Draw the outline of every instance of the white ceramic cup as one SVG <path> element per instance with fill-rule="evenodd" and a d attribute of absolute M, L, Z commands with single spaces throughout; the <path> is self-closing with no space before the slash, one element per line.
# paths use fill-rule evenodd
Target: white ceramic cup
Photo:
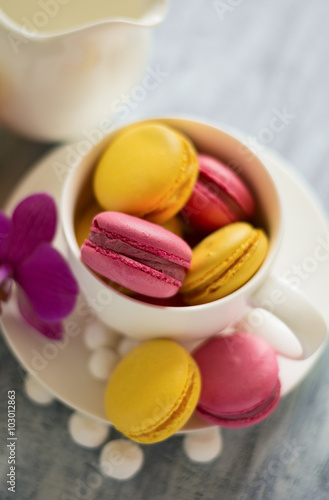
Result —
<path fill-rule="evenodd" d="M 180 341 L 191 341 L 203 339 L 216 334 L 225 334 L 232 325 L 268 339 L 277 352 L 293 358 L 305 359 L 314 353 L 326 339 L 327 331 L 326 324 L 320 313 L 300 291 L 292 288 L 288 282 L 270 272 L 280 247 L 283 225 L 280 199 L 275 185 L 264 164 L 234 136 L 217 127 L 193 119 L 170 118 L 158 119 L 183 132 L 192 140 L 199 152 L 213 155 L 231 166 L 250 186 L 255 196 L 257 209 L 256 223 L 265 229 L 269 237 L 269 250 L 264 262 L 258 271 L 246 284 L 226 297 L 206 304 L 182 307 L 167 307 L 148 304 L 127 296 L 109 287 L 82 263 L 74 229 L 74 223 L 77 212 L 92 199 L 92 176 L 97 160 L 106 147 L 125 127 L 115 131 L 93 147 L 91 151 L 78 162 L 66 178 L 62 196 L 61 211 L 62 224 L 68 248 L 68 256 L 71 267 L 90 306 L 94 308 L 99 319 L 106 324 L 132 338 L 142 340 L 165 337 Z"/>

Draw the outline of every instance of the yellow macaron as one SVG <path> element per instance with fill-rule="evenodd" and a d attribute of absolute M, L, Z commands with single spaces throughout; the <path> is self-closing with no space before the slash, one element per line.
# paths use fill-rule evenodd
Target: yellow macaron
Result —
<path fill-rule="evenodd" d="M 182 238 L 183 236 L 183 227 L 179 217 L 175 216 L 160 225 L 169 231 L 173 233 Z"/>
<path fill-rule="evenodd" d="M 96 203 L 92 203 L 87 207 L 77 219 L 75 225 L 75 233 L 77 242 L 80 248 L 84 242 L 88 238 L 93 219 L 98 213 L 102 212 L 101 207 Z"/>
<path fill-rule="evenodd" d="M 268 247 L 268 239 L 263 230 L 254 228 L 250 223 L 238 222 L 226 226 L 212 233 L 198 244 L 193 250 L 193 255 L 190 268 L 187 273 L 180 291 L 186 304 L 193 305 L 204 304 L 222 298 L 238 289 L 248 281 L 260 267 L 266 256 Z"/>
<path fill-rule="evenodd" d="M 186 350 L 174 341 L 165 339 L 156 339 L 142 343 L 127 354 L 116 367 L 108 383 L 105 394 L 105 409 L 110 422 L 121 432 L 131 439 L 141 443 L 152 443 L 164 440 L 176 432 L 185 424 L 192 414 L 197 404 L 200 393 L 200 376 L 198 368 L 194 360 Z"/>
<path fill-rule="evenodd" d="M 106 149 L 96 166 L 93 182 L 94 194 L 98 202 L 104 210 L 117 211 L 141 217 L 156 223 L 162 223 L 169 219 L 179 212 L 187 201 L 191 194 L 198 175 L 198 163 L 195 149 L 190 140 L 183 134 L 159 122 L 148 122 L 130 126 L 117 137 Z"/>

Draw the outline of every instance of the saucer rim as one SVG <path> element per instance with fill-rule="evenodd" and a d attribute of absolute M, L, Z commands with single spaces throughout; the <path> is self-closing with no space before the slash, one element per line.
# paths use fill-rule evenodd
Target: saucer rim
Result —
<path fill-rule="evenodd" d="M 328 222 L 323 209 L 321 207 L 317 198 L 310 188 L 305 182 L 297 173 L 289 162 L 278 153 L 269 148 L 264 148 L 259 156 L 266 166 L 270 166 L 289 177 L 296 187 L 303 195 L 312 208 L 314 214 L 324 228 L 328 231 Z M 22 179 L 10 195 L 5 205 L 5 211 L 9 212 L 15 205 L 24 192 L 28 191 L 27 186 L 32 178 L 40 171 L 46 170 L 55 161 L 59 159 L 63 156 L 65 149 L 69 146 L 65 145 L 53 149 L 39 160 L 35 164 Z M 25 362 L 11 338 L 10 333 L 6 326 L 6 311 L 4 311 L 4 316 L 0 319 L 0 323 L 4 338 L 12 353 L 23 367 L 26 370 L 36 377 L 42 386 L 43 386 L 60 401 L 65 405 L 76 411 L 83 413 L 94 419 L 104 422 L 103 418 L 75 405 L 50 388 L 48 384 L 43 380 L 39 373 L 34 372 Z M 299 373 L 293 382 L 284 384 L 283 391 L 281 397 L 288 395 L 291 391 L 301 383 L 315 365 L 325 348 L 326 342 L 316 353 L 306 360 L 302 361 L 298 361 L 299 365 Z M 184 428 L 176 434 L 192 432 L 208 428 L 212 426 L 202 421 L 196 421 L 193 428 Z M 59 250 L 63 251 L 65 247 L 64 240 L 60 230 L 58 230 L 55 241 L 55 245 Z M 57 206 L 59 206 L 61 193 L 61 188 L 57 194 L 51 193 L 55 199 Z M 242 133 L 230 128 L 225 128 L 231 133 L 235 133 L 241 138 L 245 137 Z M 278 355 L 280 369 L 287 362 Z M 296 361 L 289 360 L 289 363 L 295 364 Z M 25 192 L 24 196 L 30 193 Z M 328 317 L 326 321 L 328 326 Z"/>

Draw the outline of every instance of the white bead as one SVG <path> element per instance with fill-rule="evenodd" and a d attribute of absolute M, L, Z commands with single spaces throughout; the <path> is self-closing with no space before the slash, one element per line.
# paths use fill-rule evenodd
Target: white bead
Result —
<path fill-rule="evenodd" d="M 73 412 L 69 419 L 68 427 L 71 438 L 78 444 L 85 447 L 92 448 L 97 447 L 104 443 L 108 438 L 110 430 L 110 426 L 106 424 L 86 416 L 84 414 L 77 412 Z"/>
<path fill-rule="evenodd" d="M 110 377 L 112 372 L 119 360 L 119 356 L 116 352 L 108 348 L 104 347 L 96 350 L 91 354 L 89 359 L 88 366 L 89 370 L 93 377 L 98 379 L 107 381 Z"/>
<path fill-rule="evenodd" d="M 106 476 L 122 480 L 129 479 L 135 475 L 141 468 L 144 460 L 144 455 L 142 449 L 138 444 L 126 439 L 117 439 L 109 442 L 103 448 L 100 457 L 100 466 L 102 473 Z"/>
<path fill-rule="evenodd" d="M 117 345 L 120 335 L 109 328 L 98 320 L 96 320 L 91 323 L 85 326 L 84 331 L 84 342 L 87 348 L 91 350 L 97 349 L 101 347 L 114 347 Z"/>
<path fill-rule="evenodd" d="M 55 399 L 52 393 L 47 390 L 33 375 L 27 374 L 24 381 L 24 387 L 26 395 L 33 401 L 39 404 L 43 405 L 47 405 L 53 402 Z"/>
<path fill-rule="evenodd" d="M 134 348 L 138 346 L 141 342 L 130 338 L 124 337 L 119 343 L 117 347 L 117 351 L 120 356 L 123 357 L 127 354 Z"/>
<path fill-rule="evenodd" d="M 198 462 L 209 462 L 218 457 L 221 453 L 223 445 L 220 428 L 216 427 L 204 430 L 192 432 L 185 436 L 183 443 L 183 448 L 188 458 L 193 461 Z"/>

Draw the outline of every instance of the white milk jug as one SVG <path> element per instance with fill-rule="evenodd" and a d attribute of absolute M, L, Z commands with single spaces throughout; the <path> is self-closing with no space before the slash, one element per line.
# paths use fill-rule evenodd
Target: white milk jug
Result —
<path fill-rule="evenodd" d="M 167 0 L 0 0 L 0 122 L 26 136 L 42 140 L 68 140 L 81 136 L 94 127 L 106 130 L 109 118 L 129 96 L 128 92 L 146 70 L 151 28 L 163 21 L 167 10 Z"/>

